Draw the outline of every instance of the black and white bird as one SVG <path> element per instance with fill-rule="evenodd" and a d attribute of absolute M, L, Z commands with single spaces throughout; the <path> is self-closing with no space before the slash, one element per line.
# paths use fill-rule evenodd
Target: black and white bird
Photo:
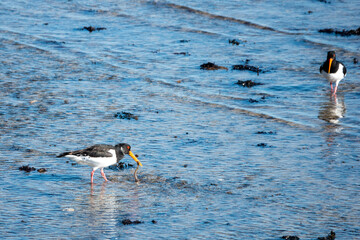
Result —
<path fill-rule="evenodd" d="M 103 144 L 99 144 L 80 150 L 65 152 L 56 157 L 67 157 L 75 161 L 79 164 L 86 165 L 92 167 L 91 178 L 91 183 L 93 183 L 93 176 L 95 171 L 100 168 L 101 170 L 101 174 L 106 181 L 108 181 L 104 172 L 103 168 L 113 165 L 117 164 L 126 154 L 130 155 L 137 163 L 138 165 L 142 166 L 141 162 L 137 159 L 135 155 L 131 152 L 131 148 L 129 144 L 124 143 L 120 143 L 114 146 Z"/>
<path fill-rule="evenodd" d="M 330 83 L 331 89 L 331 93 L 332 91 L 334 96 L 336 94 L 339 82 L 346 76 L 346 72 L 347 72 L 346 68 L 344 64 L 336 60 L 336 56 L 335 51 L 329 51 L 327 55 L 327 59 L 320 67 L 320 72 Z M 333 83 L 335 83 L 335 87 L 333 90 Z"/>

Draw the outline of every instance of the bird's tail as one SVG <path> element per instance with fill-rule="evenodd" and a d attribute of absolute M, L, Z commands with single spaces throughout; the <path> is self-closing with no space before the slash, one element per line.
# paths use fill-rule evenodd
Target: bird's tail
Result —
<path fill-rule="evenodd" d="M 62 153 L 56 156 L 58 158 L 63 157 L 67 155 L 71 154 L 71 152 L 66 152 Z"/>

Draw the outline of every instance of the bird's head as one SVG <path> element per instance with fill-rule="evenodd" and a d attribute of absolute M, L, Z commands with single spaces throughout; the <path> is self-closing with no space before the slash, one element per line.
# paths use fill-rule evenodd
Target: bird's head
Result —
<path fill-rule="evenodd" d="M 129 144 L 123 143 L 119 143 L 121 144 L 117 144 L 116 147 L 119 147 L 121 151 L 124 155 L 127 154 L 131 156 L 138 165 L 142 166 L 141 162 L 137 159 L 137 158 L 131 151 L 131 146 Z"/>
<path fill-rule="evenodd" d="M 328 72 L 329 74 L 330 72 L 332 62 L 336 59 L 336 56 L 335 51 L 329 51 L 327 55 L 327 60 L 329 65 Z"/>

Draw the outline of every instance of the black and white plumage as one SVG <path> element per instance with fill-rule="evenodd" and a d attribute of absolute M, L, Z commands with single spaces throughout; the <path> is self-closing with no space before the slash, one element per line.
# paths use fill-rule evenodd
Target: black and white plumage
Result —
<path fill-rule="evenodd" d="M 335 51 L 329 51 L 327 55 L 327 59 L 320 67 L 320 73 L 330 82 L 331 90 L 332 91 L 334 96 L 336 94 L 339 82 L 346 76 L 346 72 L 347 72 L 346 68 L 344 64 L 336 60 L 336 56 Z M 335 83 L 335 87 L 333 92 L 333 83 Z"/>
<path fill-rule="evenodd" d="M 141 162 L 137 159 L 135 155 L 131 152 L 131 148 L 129 144 L 124 143 L 120 143 L 114 146 L 103 144 L 99 144 L 80 150 L 65 152 L 56 157 L 67 157 L 75 161 L 79 164 L 91 166 L 93 170 L 91 173 L 91 183 L 93 183 L 93 176 L 95 171 L 100 168 L 101 169 L 101 173 L 106 182 L 108 181 L 103 170 L 103 168 L 113 165 L 117 164 L 126 154 L 130 155 L 137 163 L 138 165 L 142 166 Z"/>

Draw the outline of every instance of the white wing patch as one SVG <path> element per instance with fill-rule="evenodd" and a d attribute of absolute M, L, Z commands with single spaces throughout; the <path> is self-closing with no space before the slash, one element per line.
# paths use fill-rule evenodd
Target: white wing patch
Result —
<path fill-rule="evenodd" d="M 96 169 L 101 168 L 107 167 L 111 165 L 113 165 L 117 163 L 116 153 L 114 149 L 107 151 L 112 154 L 112 157 L 98 157 L 82 156 L 68 155 L 64 156 L 67 157 L 77 162 L 78 164 L 87 165 L 91 167 L 96 170 Z"/>

